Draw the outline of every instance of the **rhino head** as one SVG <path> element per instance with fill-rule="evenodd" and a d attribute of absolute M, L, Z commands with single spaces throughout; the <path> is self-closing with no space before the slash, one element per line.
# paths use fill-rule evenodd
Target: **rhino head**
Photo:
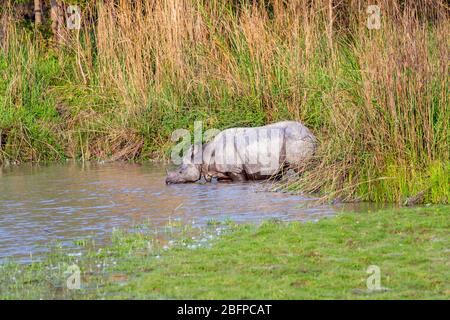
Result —
<path fill-rule="evenodd" d="M 192 182 L 198 181 L 201 177 L 201 164 L 194 164 L 194 153 L 191 147 L 187 152 L 183 159 L 183 162 L 179 168 L 175 171 L 167 172 L 166 183 L 167 184 L 187 183 Z"/>
<path fill-rule="evenodd" d="M 182 164 L 178 170 L 170 172 L 167 173 L 166 182 L 166 184 L 185 183 L 198 181 L 201 177 L 201 174 L 200 165 L 190 164 Z"/>

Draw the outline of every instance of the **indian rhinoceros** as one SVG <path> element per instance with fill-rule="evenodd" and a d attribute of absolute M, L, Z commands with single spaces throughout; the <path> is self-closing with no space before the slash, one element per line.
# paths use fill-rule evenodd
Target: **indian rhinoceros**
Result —
<path fill-rule="evenodd" d="M 239 181 L 266 179 L 275 175 L 287 166 L 294 167 L 304 164 L 306 160 L 313 155 L 316 147 L 316 139 L 309 129 L 299 122 L 293 121 L 284 121 L 264 126 L 245 128 L 231 128 L 220 132 L 209 142 L 201 146 L 189 147 L 178 170 L 167 173 L 166 184 L 194 182 L 204 177 L 206 181 L 211 181 L 211 179 Z"/>

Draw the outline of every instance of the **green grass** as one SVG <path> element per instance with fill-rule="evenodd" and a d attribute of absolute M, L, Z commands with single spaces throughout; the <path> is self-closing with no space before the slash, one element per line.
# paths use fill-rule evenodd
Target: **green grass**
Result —
<path fill-rule="evenodd" d="M 450 240 L 448 233 L 450 226 L 450 207 L 445 207 L 391 210 L 358 214 L 342 214 L 335 218 L 321 220 L 317 223 L 265 223 L 261 226 L 240 226 L 217 242 L 211 249 L 199 249 L 193 253 L 186 250 L 175 250 L 153 265 L 153 272 L 142 276 L 121 290 L 121 297 L 144 298 L 154 296 L 167 298 L 222 299 L 354 299 L 364 298 L 387 299 L 429 299 L 450 297 Z M 389 290 L 385 292 L 369 292 L 366 287 L 367 269 L 372 264 L 381 268 L 381 285 Z"/>
<path fill-rule="evenodd" d="M 119 232 L 114 235 L 112 244 L 99 251 L 92 249 L 76 262 L 81 267 L 83 290 L 64 290 L 64 275 L 60 272 L 47 270 L 65 270 L 75 259 L 62 254 L 51 257 L 49 261 L 25 266 L 10 264 L 2 267 L 0 274 L 0 298 L 71 298 L 170 299 L 174 298 L 193 299 L 448 299 L 450 295 L 450 238 L 447 233 L 450 228 L 450 206 L 433 206 L 409 209 L 394 209 L 356 214 L 345 213 L 313 223 L 267 221 L 261 225 L 233 225 L 230 221 L 222 236 L 209 241 L 207 246 L 191 247 L 199 240 L 213 234 L 220 223 L 214 221 L 192 241 L 192 233 L 187 233 L 177 238 L 169 248 L 159 245 L 148 248 L 148 242 L 154 240 L 154 235 L 143 232 L 128 234 Z M 377 265 L 381 271 L 381 291 L 371 291 L 366 288 L 367 268 L 371 265 Z"/>

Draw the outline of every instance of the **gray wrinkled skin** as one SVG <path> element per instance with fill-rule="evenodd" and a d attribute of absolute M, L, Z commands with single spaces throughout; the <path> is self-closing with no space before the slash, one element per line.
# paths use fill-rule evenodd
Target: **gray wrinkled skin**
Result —
<path fill-rule="evenodd" d="M 201 151 L 200 163 L 194 164 L 194 155 L 197 160 L 199 155 L 195 155 L 191 147 L 185 156 L 182 164 L 177 171 L 169 172 L 166 179 L 166 184 L 194 182 L 204 177 L 206 181 L 211 181 L 211 179 L 241 181 L 266 179 L 277 174 L 285 167 L 295 167 L 304 164 L 314 153 L 316 146 L 316 140 L 313 134 L 301 122 L 289 121 L 284 121 L 265 126 L 252 128 L 233 128 L 222 131 L 209 142 L 204 145 Z M 269 151 L 271 155 L 269 163 L 255 159 L 264 159 Z M 270 138 L 264 139 L 263 130 L 273 133 Z M 258 135 L 258 143 L 251 143 L 252 139 Z M 226 141 L 232 143 L 223 143 Z"/>
<path fill-rule="evenodd" d="M 201 177 L 200 165 L 186 164 L 182 164 L 178 170 L 172 172 L 168 172 L 167 176 L 166 181 L 167 184 L 174 183 L 179 183 L 194 182 L 200 179 Z"/>

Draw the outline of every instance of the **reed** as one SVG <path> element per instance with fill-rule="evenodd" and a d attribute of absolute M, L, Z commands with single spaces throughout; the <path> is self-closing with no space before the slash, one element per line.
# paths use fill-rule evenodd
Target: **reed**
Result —
<path fill-rule="evenodd" d="M 305 1 L 270 1 L 138 0 L 131 1 L 96 1 L 84 7 L 83 30 L 72 33 L 64 47 L 50 50 L 39 48 L 33 38 L 21 39 L 21 31 L 9 25 L 0 56 L 6 76 L 2 76 L 3 107 L 9 115 L 20 103 L 10 97 L 25 97 L 23 93 L 12 93 L 19 85 L 12 75 L 43 71 L 39 67 L 50 61 L 56 76 L 35 93 L 56 116 L 39 127 L 39 132 L 49 132 L 44 140 L 50 147 L 43 153 L 38 147 L 32 157 L 25 150 L 38 139 L 28 137 L 29 142 L 16 149 L 21 155 L 12 156 L 3 147 L 0 159 L 16 158 L 30 160 L 58 157 L 124 159 L 165 157 L 171 145 L 170 133 L 177 128 L 192 128 L 194 120 L 203 120 L 208 127 L 223 128 L 241 125 L 258 125 L 283 119 L 301 120 L 319 137 L 320 145 L 315 158 L 298 181 L 286 186 L 289 190 L 320 191 L 327 197 L 339 197 L 346 200 L 402 201 L 425 190 L 423 202 L 449 202 L 450 165 L 449 158 L 450 120 L 448 67 L 450 25 L 449 8 L 445 1 L 375 1 L 381 8 L 381 29 L 367 29 L 367 1 Z M 7 61 L 29 47 L 25 66 L 17 73 L 18 64 Z M 17 146 L 9 131 L 1 128 L 8 145 Z M 26 115 L 42 120 L 41 116 L 25 111 Z M 21 76 L 21 82 L 37 81 Z"/>

